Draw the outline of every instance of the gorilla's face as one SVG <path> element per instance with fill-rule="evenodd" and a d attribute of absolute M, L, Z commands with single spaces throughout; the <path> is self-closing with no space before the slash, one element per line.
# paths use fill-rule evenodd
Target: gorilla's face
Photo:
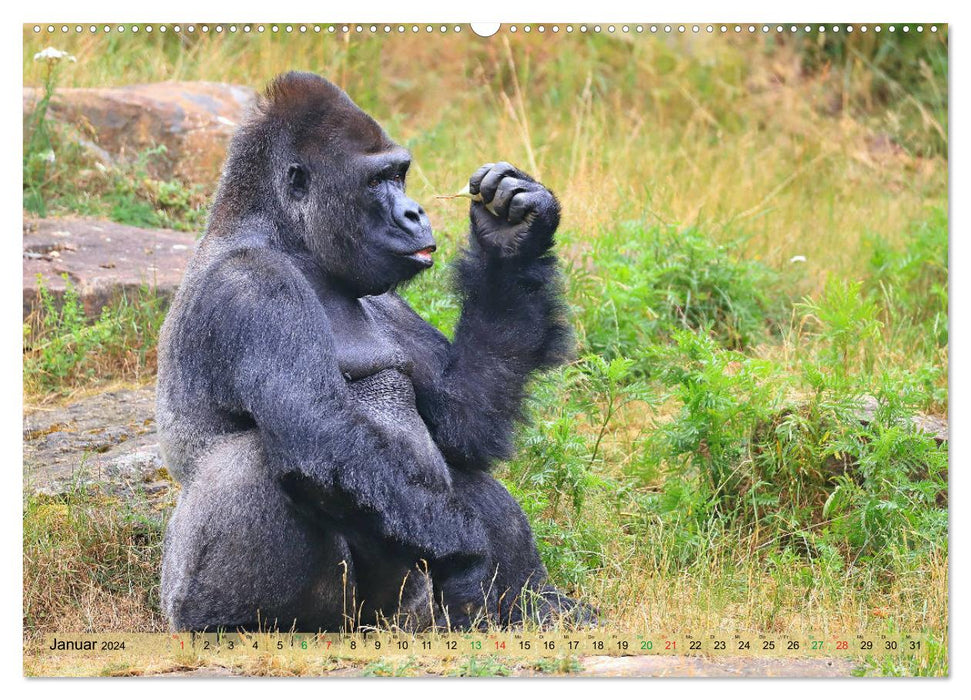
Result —
<path fill-rule="evenodd" d="M 296 157 L 286 166 L 285 187 L 305 243 L 328 277 L 354 296 L 381 294 L 432 266 L 435 244 L 428 218 L 422 207 L 405 194 L 405 184 L 411 157 L 407 151 L 393 142 L 373 120 L 341 93 L 344 102 L 337 111 L 332 103 L 319 124 L 306 135 L 298 135 L 294 150 Z"/>
<path fill-rule="evenodd" d="M 433 265 L 432 254 L 436 248 L 428 218 L 422 207 L 405 194 L 406 179 L 411 157 L 404 149 L 397 147 L 386 152 L 358 157 L 355 169 L 359 174 L 358 201 L 364 228 L 359 232 L 365 244 L 360 249 L 359 263 L 372 272 L 376 283 L 387 288 L 411 278 L 419 272 Z"/>

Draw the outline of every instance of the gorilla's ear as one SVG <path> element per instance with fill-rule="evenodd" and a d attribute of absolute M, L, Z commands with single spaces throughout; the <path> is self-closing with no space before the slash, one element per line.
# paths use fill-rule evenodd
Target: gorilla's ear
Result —
<path fill-rule="evenodd" d="M 310 174 L 304 167 L 295 163 L 289 166 L 287 176 L 289 192 L 294 199 L 301 200 L 308 194 L 310 185 Z"/>

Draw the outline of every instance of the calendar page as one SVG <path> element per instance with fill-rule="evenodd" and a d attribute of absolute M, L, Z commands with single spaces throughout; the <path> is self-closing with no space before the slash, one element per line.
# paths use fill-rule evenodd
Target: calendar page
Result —
<path fill-rule="evenodd" d="M 23 674 L 30 677 L 449 676 L 766 677 L 945 676 L 949 675 L 948 25 L 943 23 L 631 23 L 28 23 L 23 26 Z"/>

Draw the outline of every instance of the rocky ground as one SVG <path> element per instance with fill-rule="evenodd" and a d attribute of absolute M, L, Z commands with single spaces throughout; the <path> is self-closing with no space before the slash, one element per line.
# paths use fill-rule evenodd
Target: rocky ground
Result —
<path fill-rule="evenodd" d="M 57 495 L 79 488 L 96 485 L 101 489 L 120 494 L 140 492 L 152 499 L 166 495 L 173 485 L 163 465 L 154 424 L 154 387 L 111 391 L 93 395 L 65 406 L 36 408 L 25 413 L 23 425 L 24 485 L 29 491 Z"/>
<path fill-rule="evenodd" d="M 91 218 L 54 218 L 50 219 L 31 219 L 25 222 L 23 237 L 23 313 L 25 319 L 38 305 L 41 285 L 59 300 L 69 282 L 75 289 L 88 316 L 97 316 L 105 305 L 124 294 L 130 297 L 145 289 L 165 298 L 171 298 L 179 283 L 196 244 L 197 234 L 162 229 L 150 230 Z"/>
<path fill-rule="evenodd" d="M 514 668 L 509 675 L 515 677 L 573 676 L 588 677 L 647 678 L 661 677 L 748 678 L 838 678 L 851 676 L 854 669 L 853 662 L 840 659 L 753 659 L 733 657 L 718 658 L 657 656 L 618 657 L 608 656 L 578 657 L 579 669 L 568 673 L 548 673 L 526 668 Z M 190 669 L 183 669 L 152 674 L 161 677 L 184 677 L 207 678 L 232 677 L 240 675 L 232 669 L 216 665 Z M 327 677 L 360 677 L 369 674 L 366 667 L 346 667 L 329 672 Z M 439 678 L 441 674 L 416 672 L 413 677 Z"/>

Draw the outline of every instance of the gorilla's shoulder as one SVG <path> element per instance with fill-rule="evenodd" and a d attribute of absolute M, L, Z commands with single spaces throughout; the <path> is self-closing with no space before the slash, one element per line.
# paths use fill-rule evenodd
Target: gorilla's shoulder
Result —
<path fill-rule="evenodd" d="M 240 245 L 223 249 L 211 257 L 206 266 L 198 272 L 205 281 L 205 286 L 208 294 L 233 294 L 238 301 L 251 298 L 266 302 L 283 297 L 310 300 L 313 296 L 312 288 L 291 257 L 282 252 L 265 245 Z"/>

